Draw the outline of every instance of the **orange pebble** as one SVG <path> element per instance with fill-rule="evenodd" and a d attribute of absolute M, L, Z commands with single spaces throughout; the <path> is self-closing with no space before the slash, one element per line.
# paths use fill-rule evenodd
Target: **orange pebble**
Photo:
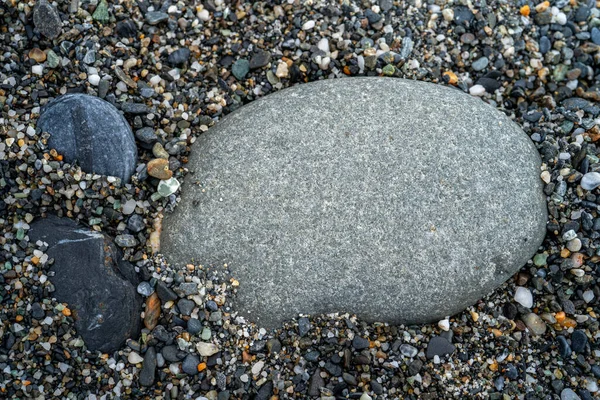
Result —
<path fill-rule="evenodd" d="M 570 318 L 565 318 L 560 324 L 562 327 L 567 328 L 573 328 L 577 326 L 577 322 L 574 320 Z"/>
<path fill-rule="evenodd" d="M 202 372 L 205 368 L 206 370 L 206 363 L 202 363 L 198 364 L 197 368 L 198 372 Z"/>
<path fill-rule="evenodd" d="M 23 316 L 19 315 L 17 315 L 15 319 L 16 319 L 17 322 L 19 322 L 23 320 Z"/>
<path fill-rule="evenodd" d="M 144 320 L 144 324 L 147 329 L 152 330 L 157 325 L 161 310 L 161 303 L 159 298 L 156 292 L 147 299 L 146 304 L 145 315 Z"/>
<path fill-rule="evenodd" d="M 571 254 L 571 253 L 567 248 L 563 248 L 565 249 L 562 249 L 560 254 L 562 258 L 566 258 L 570 256 Z"/>
<path fill-rule="evenodd" d="M 520 10 L 521 15 L 528 17 L 530 14 L 530 9 L 529 5 L 525 5 L 521 7 Z"/>
<path fill-rule="evenodd" d="M 562 311 L 558 312 L 557 312 L 555 316 L 557 322 L 560 323 L 564 320 L 566 316 L 564 312 Z"/>
<path fill-rule="evenodd" d="M 447 71 L 443 73 L 443 76 L 447 76 L 448 78 L 448 83 L 453 85 L 457 84 L 458 80 L 458 78 L 456 74 L 454 72 L 450 71 Z"/>

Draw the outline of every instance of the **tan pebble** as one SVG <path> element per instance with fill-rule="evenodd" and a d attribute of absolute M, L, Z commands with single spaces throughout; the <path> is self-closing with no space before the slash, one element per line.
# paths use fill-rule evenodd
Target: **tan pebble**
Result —
<path fill-rule="evenodd" d="M 29 51 L 29 57 L 39 63 L 45 62 L 46 58 L 46 53 L 45 53 L 40 49 L 38 48 L 34 48 Z"/>
<path fill-rule="evenodd" d="M 172 178 L 173 172 L 169 170 L 169 160 L 162 158 L 158 158 L 152 160 L 148 162 L 147 167 L 149 175 L 162 180 L 166 180 Z"/>

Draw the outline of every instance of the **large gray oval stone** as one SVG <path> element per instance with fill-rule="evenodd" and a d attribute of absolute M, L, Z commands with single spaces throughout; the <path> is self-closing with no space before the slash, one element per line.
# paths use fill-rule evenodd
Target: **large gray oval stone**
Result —
<path fill-rule="evenodd" d="M 43 109 L 38 122 L 38 130 L 51 133 L 48 143 L 49 147 L 55 149 L 65 156 L 65 161 L 70 162 L 78 161 L 81 169 L 85 172 L 118 177 L 125 181 L 129 180 L 135 169 L 137 158 L 137 148 L 133 134 L 128 123 L 120 112 L 110 103 L 97 97 L 84 94 L 68 94 L 60 96 L 53 100 Z"/>
<path fill-rule="evenodd" d="M 226 262 L 233 276 L 241 282 L 237 304 L 240 313 L 269 328 L 300 313 L 352 312 L 366 320 L 394 323 L 425 323 L 459 312 L 496 288 L 526 263 L 541 243 L 545 233 L 546 205 L 539 176 L 540 158 L 533 144 L 520 128 L 506 116 L 478 99 L 451 88 L 427 83 L 389 78 L 355 78 L 320 81 L 283 90 L 243 107 L 200 136 L 193 149 L 188 166 L 193 175 L 187 177 L 179 207 L 165 220 L 161 243 L 168 260 L 181 266 L 193 259 L 197 264 L 221 266 Z"/>

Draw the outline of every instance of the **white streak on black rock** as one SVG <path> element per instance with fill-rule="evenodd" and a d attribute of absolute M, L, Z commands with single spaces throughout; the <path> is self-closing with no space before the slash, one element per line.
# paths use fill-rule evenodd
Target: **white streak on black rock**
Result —
<path fill-rule="evenodd" d="M 40 240 L 48 243 L 47 255 L 55 260 L 51 269 L 55 274 L 51 280 L 56 289 L 55 296 L 60 302 L 67 303 L 73 312 L 77 331 L 83 338 L 88 348 L 93 351 L 111 352 L 120 348 L 128 338 L 137 336 L 140 326 L 141 297 L 136 293 L 137 275 L 132 265 L 122 259 L 122 255 L 107 236 L 87 229 L 68 219 L 51 216 L 33 223 L 28 235 L 33 242 Z"/>

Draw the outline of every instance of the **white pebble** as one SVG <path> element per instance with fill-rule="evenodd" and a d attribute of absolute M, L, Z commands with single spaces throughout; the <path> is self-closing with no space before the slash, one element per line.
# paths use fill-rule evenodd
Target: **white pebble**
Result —
<path fill-rule="evenodd" d="M 317 47 L 321 50 L 326 53 L 329 53 L 329 41 L 327 38 L 323 38 L 318 42 Z"/>
<path fill-rule="evenodd" d="M 528 288 L 522 287 L 517 287 L 516 290 L 514 297 L 514 300 L 523 306 L 523 307 L 530 308 L 533 306 L 533 297 L 531 292 Z"/>
<path fill-rule="evenodd" d="M 141 356 L 137 353 L 132 351 L 128 356 L 128 359 L 129 363 L 133 364 L 137 364 L 143 362 L 143 357 Z"/>
<path fill-rule="evenodd" d="M 592 290 L 588 290 L 584 292 L 583 293 L 583 299 L 586 303 L 590 303 L 594 298 L 595 296 Z"/>
<path fill-rule="evenodd" d="M 302 27 L 302 30 L 306 30 L 305 31 L 313 29 L 315 26 L 315 22 L 314 20 L 310 20 L 306 22 L 305 22 Z"/>
<path fill-rule="evenodd" d="M 561 12 L 556 15 L 556 22 L 561 25 L 565 25 L 567 22 L 567 16 L 562 12 Z"/>
<path fill-rule="evenodd" d="M 206 21 L 210 20 L 210 14 L 208 10 L 206 9 L 204 9 L 199 12 L 198 13 L 197 15 L 199 19 L 206 22 Z"/>
<path fill-rule="evenodd" d="M 99 84 L 100 80 L 100 76 L 96 74 L 91 74 L 93 75 L 89 75 L 88 80 L 91 85 L 96 86 Z"/>
<path fill-rule="evenodd" d="M 244 382 L 242 383 L 247 383 L 249 379 L 249 376 L 246 374 L 244 374 L 240 376 L 240 381 Z"/>
<path fill-rule="evenodd" d="M 450 324 L 448 318 L 441 320 L 438 322 L 438 326 L 443 330 L 445 331 L 449 331 L 450 328 Z"/>
<path fill-rule="evenodd" d="M 581 181 L 581 187 L 585 190 L 592 190 L 600 186 L 600 173 L 596 172 L 587 172 L 583 177 Z"/>
<path fill-rule="evenodd" d="M 486 93 L 485 88 L 481 85 L 474 85 L 469 89 L 469 93 L 474 96 L 482 96 Z"/>
<path fill-rule="evenodd" d="M 591 377 L 585 379 L 585 386 L 588 391 L 594 393 L 598 392 L 599 388 L 595 378 Z"/>
<path fill-rule="evenodd" d="M 129 199 L 123 206 L 123 207 L 122 211 L 124 215 L 128 215 L 132 214 L 135 210 L 136 205 L 136 201 L 133 199 Z"/>
<path fill-rule="evenodd" d="M 43 75 L 43 65 L 36 65 L 32 66 L 32 73 L 36 75 Z"/>
<path fill-rule="evenodd" d="M 454 18 L 454 12 L 452 8 L 447 8 L 443 10 L 442 9 L 442 14 L 445 21 L 450 22 L 452 22 Z"/>
<path fill-rule="evenodd" d="M 258 361 L 258 362 L 254 364 L 251 370 L 252 374 L 254 375 L 258 375 L 261 371 L 264 366 L 264 361 Z"/>

